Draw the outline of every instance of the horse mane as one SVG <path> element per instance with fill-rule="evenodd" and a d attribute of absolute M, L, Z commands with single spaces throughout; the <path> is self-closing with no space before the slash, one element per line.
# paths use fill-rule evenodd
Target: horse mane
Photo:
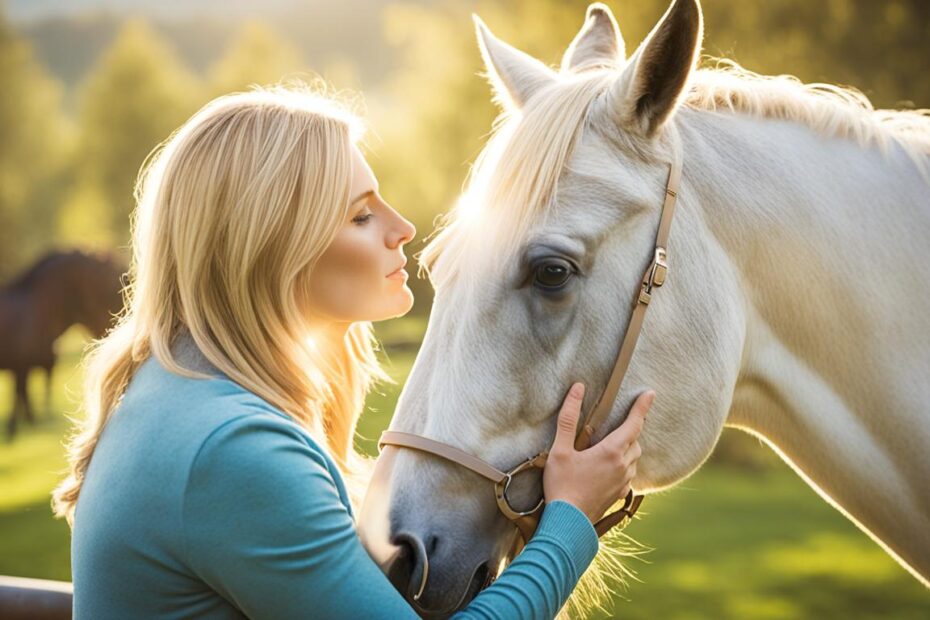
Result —
<path fill-rule="evenodd" d="M 488 141 L 469 171 L 465 190 L 455 209 L 446 215 L 417 257 L 421 274 L 426 273 L 435 287 L 457 274 L 471 236 L 464 228 L 483 237 L 495 231 L 505 231 L 502 241 L 510 250 L 536 212 L 547 212 L 560 173 L 587 118 L 587 110 L 623 67 L 561 73 L 564 79 L 531 97 L 522 111 L 504 111 L 496 120 Z M 805 83 L 791 75 L 768 76 L 751 72 L 729 59 L 705 57 L 703 62 L 716 64 L 693 70 L 682 104 L 693 109 L 744 114 L 759 118 L 787 120 L 803 124 L 822 136 L 854 140 L 864 148 L 877 147 L 886 155 L 893 143 L 901 147 L 929 182 L 928 159 L 930 152 L 930 109 L 901 110 L 875 109 L 868 97 L 854 88 L 822 83 Z"/>
<path fill-rule="evenodd" d="M 930 151 L 930 109 L 875 109 L 868 97 L 856 88 L 823 83 L 804 83 L 793 75 L 762 75 L 743 68 L 732 59 L 705 57 L 705 62 L 715 65 L 694 70 L 683 104 L 698 110 L 743 113 L 759 118 L 788 120 L 802 124 L 822 136 L 854 140 L 864 148 L 875 146 L 886 154 L 892 143 L 897 143 L 922 170 Z"/>

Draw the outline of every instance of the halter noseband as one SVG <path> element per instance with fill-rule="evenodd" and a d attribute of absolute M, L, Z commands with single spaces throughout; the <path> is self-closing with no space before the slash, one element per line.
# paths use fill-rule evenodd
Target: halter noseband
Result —
<path fill-rule="evenodd" d="M 668 237 L 677 197 L 681 174 L 681 158 L 675 149 L 665 190 L 665 196 L 653 254 L 638 291 L 629 325 L 612 371 L 603 392 L 576 434 L 575 447 L 579 451 L 587 448 L 597 427 L 604 423 L 612 408 L 629 365 L 642 326 L 645 313 L 655 288 L 662 286 L 667 279 L 668 267 L 666 262 Z M 515 525 L 522 539 L 512 552 L 517 554 L 535 533 L 546 500 L 542 497 L 534 508 L 521 512 L 512 506 L 507 496 L 507 489 L 515 475 L 530 468 L 544 468 L 549 452 L 544 451 L 526 460 L 507 472 L 501 471 L 485 461 L 454 446 L 412 433 L 388 430 L 383 432 L 379 440 L 379 448 L 388 445 L 411 449 L 434 455 L 464 467 L 493 482 L 497 504 L 502 514 Z M 643 499 L 643 495 L 635 495 L 631 488 L 621 508 L 602 517 L 594 526 L 598 536 L 602 536 L 618 523 L 627 522 L 633 517 Z M 414 600 L 418 600 L 425 588 L 427 571 L 424 569 L 422 582 Z"/>

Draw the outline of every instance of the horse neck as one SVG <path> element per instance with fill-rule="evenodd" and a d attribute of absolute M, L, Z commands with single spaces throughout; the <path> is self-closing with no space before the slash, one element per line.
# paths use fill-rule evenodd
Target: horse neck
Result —
<path fill-rule="evenodd" d="M 918 551 L 911 542 L 930 526 L 930 502 L 930 460 L 922 452 L 930 442 L 927 404 L 930 398 L 930 262 L 921 254 L 930 235 L 930 191 L 911 160 L 896 146 L 886 159 L 876 148 L 866 149 L 848 140 L 820 137 L 801 124 L 687 110 L 678 121 L 685 158 L 683 193 L 696 196 L 707 231 L 722 246 L 740 283 L 746 315 L 746 336 L 742 365 L 727 423 L 763 437 L 813 487 L 912 568 L 930 575 L 930 537 Z"/>
<path fill-rule="evenodd" d="M 62 261 L 48 267 L 39 273 L 28 289 L 28 295 L 31 300 L 34 315 L 38 318 L 44 338 L 56 338 L 76 322 L 80 320 L 80 310 L 83 301 L 78 298 L 78 281 L 84 279 L 79 264 L 68 261 Z"/>

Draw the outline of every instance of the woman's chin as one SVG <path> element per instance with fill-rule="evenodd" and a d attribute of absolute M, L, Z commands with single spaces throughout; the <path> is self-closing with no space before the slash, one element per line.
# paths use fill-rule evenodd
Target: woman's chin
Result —
<path fill-rule="evenodd" d="M 399 312 L 395 316 L 395 318 L 407 314 L 412 308 L 414 304 L 414 297 L 412 291 L 405 285 L 401 294 L 403 301 L 400 306 Z"/>
<path fill-rule="evenodd" d="M 388 320 L 401 317 L 405 315 L 412 309 L 414 302 L 414 297 L 412 292 L 405 284 L 401 291 L 397 292 L 391 307 L 387 309 L 384 313 L 375 318 L 369 320 L 373 322 Z"/>

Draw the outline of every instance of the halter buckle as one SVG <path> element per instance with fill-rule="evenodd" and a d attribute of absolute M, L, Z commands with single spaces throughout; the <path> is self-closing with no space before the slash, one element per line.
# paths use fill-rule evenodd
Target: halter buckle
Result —
<path fill-rule="evenodd" d="M 665 248 L 658 246 L 655 249 L 653 261 L 652 261 L 642 284 L 642 289 L 638 299 L 639 303 L 648 304 L 651 300 L 652 289 L 663 285 L 667 279 L 668 267 L 666 260 L 667 257 Z"/>

